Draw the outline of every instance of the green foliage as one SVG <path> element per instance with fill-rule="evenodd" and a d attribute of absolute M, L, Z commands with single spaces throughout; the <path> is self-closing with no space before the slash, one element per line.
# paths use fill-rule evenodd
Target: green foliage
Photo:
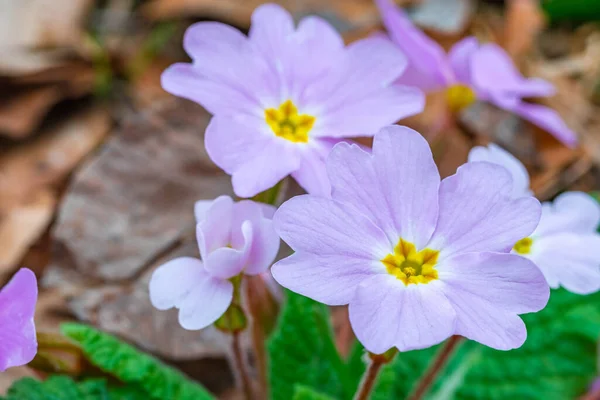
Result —
<path fill-rule="evenodd" d="M 85 325 L 72 323 L 61 325 L 63 334 L 76 342 L 82 347 L 83 351 L 90 362 L 105 372 L 117 378 L 124 383 L 138 388 L 146 393 L 146 399 L 167 400 L 208 400 L 214 398 L 202 386 L 190 380 L 177 370 L 164 364 L 155 358 L 142 352 L 112 336 Z"/>
<path fill-rule="evenodd" d="M 100 399 L 107 400 L 142 400 L 147 399 L 147 394 L 133 387 L 127 386 L 118 386 L 112 387 L 108 385 L 106 379 L 90 379 L 79 382 L 74 381 L 71 377 L 65 376 L 53 376 L 44 381 L 41 381 L 28 377 L 22 379 L 14 383 L 3 400 L 96 400 Z"/>
<path fill-rule="evenodd" d="M 274 333 L 268 344 L 268 350 L 270 361 L 270 385 L 271 397 L 275 400 L 288 400 L 294 397 L 295 386 L 300 385 L 308 387 L 338 399 L 351 397 L 345 386 L 348 382 L 347 369 L 336 350 L 329 318 L 329 312 L 327 307 L 312 300 L 291 292 L 287 292 L 287 300 Z"/>
<path fill-rule="evenodd" d="M 431 400 L 465 399 L 485 399 L 554 400 L 575 398 L 581 395 L 596 375 L 596 344 L 600 331 L 600 293 L 586 296 L 576 295 L 561 289 L 553 291 L 549 305 L 541 312 L 522 316 L 528 328 L 528 340 L 521 348 L 507 352 L 497 351 L 470 341 L 463 342 L 435 382 L 427 398 Z M 321 400 L 329 397 L 337 399 L 351 399 L 365 369 L 364 351 L 359 344 L 354 347 L 346 363 L 333 350 L 333 341 L 326 307 L 301 296 L 290 293 L 274 337 L 270 344 L 272 393 L 274 399 Z M 383 367 L 371 399 L 377 400 L 406 398 L 426 369 L 441 346 L 436 346 L 429 349 L 400 353 L 391 364 Z"/>
<path fill-rule="evenodd" d="M 567 20 L 581 22 L 596 20 L 600 20 L 600 1 L 596 0 L 543 0 L 541 4 L 543 9 L 552 21 L 558 21 Z"/>

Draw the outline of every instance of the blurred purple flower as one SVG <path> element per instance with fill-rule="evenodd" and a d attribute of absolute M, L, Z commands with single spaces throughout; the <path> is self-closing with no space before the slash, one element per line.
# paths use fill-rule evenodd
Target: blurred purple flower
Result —
<path fill-rule="evenodd" d="M 543 202 L 542 207 L 542 215 L 538 226 L 532 234 L 518 241 L 513 248 L 513 252 L 532 260 L 542 271 L 550 287 L 556 288 L 560 286 L 576 294 L 588 294 L 600 290 L 600 234 L 596 231 L 600 225 L 600 205 L 590 196 L 584 193 L 571 191 L 561 194 L 552 202 Z M 474 147 L 469 154 L 469 161 L 487 161 L 504 166 L 512 173 L 515 184 L 513 196 L 517 197 L 530 194 L 528 173 L 522 163 L 508 152 L 495 145 L 491 145 L 487 147 Z"/>
<path fill-rule="evenodd" d="M 0 371 L 4 371 L 8 368 L 29 363 L 34 357 L 37 352 L 37 344 L 34 320 L 35 308 L 38 293 L 36 275 L 28 268 L 21 268 L 0 292 Z"/>
<path fill-rule="evenodd" d="M 468 105 L 477 99 L 488 102 L 520 116 L 550 133 L 567 146 L 573 147 L 577 142 L 576 135 L 555 111 L 548 107 L 527 102 L 526 99 L 531 98 L 552 96 L 555 91 L 553 86 L 545 80 L 534 78 L 524 78 L 516 68 L 510 58 L 502 48 L 492 43 L 480 45 L 475 37 L 469 37 L 457 42 L 447 55 L 442 47 L 414 26 L 404 11 L 389 0 L 376 0 L 384 23 L 391 38 L 404 53 L 408 59 L 408 68 L 397 82 L 419 87 L 426 91 L 446 90 L 451 108 L 458 109 Z"/>
<path fill-rule="evenodd" d="M 215 322 L 227 309 L 232 301 L 233 285 L 230 279 L 240 274 L 253 275 L 264 273 L 273 262 L 278 251 L 280 243 L 279 237 L 274 230 L 271 218 L 275 208 L 247 200 L 234 203 L 229 196 L 221 196 L 213 201 L 200 201 L 196 203 L 195 210 L 197 221 L 197 238 L 202 261 L 196 258 L 184 257 L 170 261 L 156 269 L 151 278 L 149 287 L 151 301 L 154 307 L 163 310 L 175 307 L 179 309 L 179 322 L 183 328 L 191 330 L 201 329 Z"/>
<path fill-rule="evenodd" d="M 169 67 L 162 75 L 162 85 L 168 92 L 197 102 L 214 115 L 206 131 L 206 148 L 211 159 L 231 176 L 235 193 L 242 197 L 250 197 L 273 186 L 290 173 L 304 189 L 313 194 L 329 195 L 330 188 L 325 171 L 324 160 L 334 144 L 346 137 L 371 136 L 381 127 L 423 111 L 424 97 L 420 90 L 392 84 L 406 68 L 406 57 L 386 38 L 366 38 L 345 47 L 341 36 L 324 20 L 313 16 L 302 19 L 296 29 L 290 13 L 274 3 L 257 7 L 252 17 L 252 25 L 248 37 L 232 27 L 216 22 L 200 22 L 189 28 L 184 37 L 184 47 L 193 60 L 192 64 L 180 63 Z"/>
<path fill-rule="evenodd" d="M 402 351 L 430 347 L 456 333 L 494 348 L 504 350 L 519 347 L 526 339 L 526 328 L 518 314 L 537 311 L 544 307 L 549 297 L 549 288 L 539 270 L 529 260 L 507 252 L 517 240 L 530 234 L 539 221 L 540 205 L 533 197 L 511 198 L 512 180 L 505 168 L 486 162 L 469 163 L 459 168 L 456 174 L 441 181 L 428 144 L 418 133 L 405 127 L 391 126 L 375 134 L 372 155 L 355 145 L 337 144 L 328 159 L 327 167 L 332 187 L 332 199 L 308 195 L 295 197 L 282 205 L 274 217 L 275 229 L 296 253 L 272 266 L 273 277 L 284 287 L 329 305 L 349 305 L 350 322 L 358 338 L 369 351 L 380 354 L 395 346 Z"/>

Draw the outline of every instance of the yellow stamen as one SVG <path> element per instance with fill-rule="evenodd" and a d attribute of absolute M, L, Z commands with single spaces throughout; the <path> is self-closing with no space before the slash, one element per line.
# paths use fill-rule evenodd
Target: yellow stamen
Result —
<path fill-rule="evenodd" d="M 516 242 L 516 243 L 513 248 L 516 253 L 524 255 L 524 254 L 528 254 L 531 252 L 531 248 L 533 244 L 533 239 L 529 237 L 526 237 Z"/>
<path fill-rule="evenodd" d="M 469 86 L 461 84 L 456 84 L 447 88 L 445 93 L 448 106 L 452 113 L 456 113 L 461 111 L 475 102 L 477 98 L 475 92 Z"/>
<path fill-rule="evenodd" d="M 267 123 L 271 128 L 275 135 L 296 143 L 307 143 L 309 138 L 309 132 L 312 128 L 315 122 L 316 118 L 313 116 L 305 114 L 298 114 L 298 109 L 290 99 L 279 105 L 279 109 L 271 108 L 265 110 L 265 119 Z"/>
<path fill-rule="evenodd" d="M 415 245 L 413 243 L 400 239 L 394 250 L 394 254 L 389 254 L 381 260 L 386 267 L 388 272 L 400 280 L 406 285 L 420 283 L 425 284 L 438 279 L 438 273 L 435 267 L 440 252 L 427 248 L 417 252 Z"/>

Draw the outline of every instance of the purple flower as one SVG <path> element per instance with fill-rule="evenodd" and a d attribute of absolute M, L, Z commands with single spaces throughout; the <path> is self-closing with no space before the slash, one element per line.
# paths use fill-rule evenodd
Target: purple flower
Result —
<path fill-rule="evenodd" d="M 21 268 L 0 292 L 0 371 L 4 371 L 8 368 L 27 364 L 33 359 L 37 352 L 37 344 L 34 320 L 35 307 L 38 293 L 35 274 L 27 268 Z"/>
<path fill-rule="evenodd" d="M 303 18 L 296 29 L 291 14 L 275 4 L 266 4 L 257 8 L 252 17 L 252 25 L 248 37 L 232 27 L 217 22 L 200 22 L 189 28 L 184 39 L 184 47 L 193 60 L 192 64 L 179 63 L 167 68 L 162 77 L 162 86 L 171 93 L 197 102 L 214 115 L 206 132 L 206 148 L 212 160 L 231 176 L 235 193 L 242 197 L 250 197 L 273 186 L 290 173 L 308 192 L 329 196 L 330 189 L 325 170 L 324 160 L 334 144 L 343 138 L 355 136 L 371 136 L 381 127 L 422 111 L 424 106 L 424 96 L 420 90 L 392 84 L 404 71 L 407 59 L 387 38 L 367 38 L 345 47 L 342 38 L 327 22 L 317 17 Z"/>
<path fill-rule="evenodd" d="M 574 146 L 577 141 L 576 135 L 555 111 L 548 107 L 527 102 L 526 99 L 552 96 L 556 90 L 550 83 L 541 79 L 529 79 L 522 76 L 504 50 L 496 44 L 491 43 L 480 45 L 474 37 L 465 38 L 454 46 L 446 56 L 442 47 L 414 26 L 404 11 L 389 0 L 376 0 L 384 23 L 392 39 L 408 58 L 409 64 L 407 70 L 397 82 L 411 84 L 427 91 L 446 90 L 450 108 L 456 110 L 468 105 L 477 99 L 489 102 L 501 108 L 516 114 L 550 133 L 567 146 Z"/>
<path fill-rule="evenodd" d="M 151 278 L 149 287 L 151 301 L 154 307 L 163 310 L 175 307 L 179 309 L 179 321 L 182 327 L 189 330 L 201 329 L 215 322 L 227 309 L 232 302 L 233 285 L 230 279 L 240 274 L 253 275 L 259 274 L 267 270 L 274 260 L 279 248 L 279 238 L 274 230 L 271 218 L 275 208 L 247 200 L 234 203 L 229 196 L 221 196 L 213 201 L 200 201 L 196 203 L 195 210 L 197 221 L 197 238 L 202 261 L 189 257 L 178 258 L 168 262 L 156 269 Z"/>
<path fill-rule="evenodd" d="M 528 260 L 508 252 L 516 241 L 527 236 L 535 229 L 540 217 L 540 204 L 534 197 L 511 198 L 512 178 L 505 168 L 486 162 L 468 163 L 459 168 L 456 174 L 441 181 L 428 144 L 418 133 L 406 127 L 391 126 L 375 134 L 372 155 L 355 145 L 337 144 L 328 159 L 327 168 L 332 186 L 332 199 L 309 195 L 299 196 L 284 203 L 274 216 L 275 229 L 296 253 L 272 266 L 272 273 L 278 282 L 291 290 L 329 305 L 349 305 L 350 322 L 358 338 L 369 351 L 379 354 L 395 346 L 402 351 L 430 347 L 456 333 L 497 349 L 518 348 L 526 339 L 526 329 L 518 314 L 537 311 L 544 307 L 549 297 L 549 288 L 539 270 Z"/>
<path fill-rule="evenodd" d="M 597 232 L 600 221 L 600 205 L 590 196 L 581 192 L 567 192 L 560 195 L 552 202 L 543 202 L 540 223 L 532 234 L 519 240 L 513 247 L 513 252 L 531 260 L 540 268 L 551 288 L 562 286 L 573 293 L 588 294 L 600 290 L 600 236 Z M 516 185 L 514 195 L 519 196 L 526 195 L 529 188 L 529 177 L 525 168 L 519 160 L 498 146 L 492 145 L 487 147 L 474 147 L 469 154 L 469 161 L 487 161 L 504 166 L 512 173 L 514 182 L 519 182 L 518 189 Z"/>

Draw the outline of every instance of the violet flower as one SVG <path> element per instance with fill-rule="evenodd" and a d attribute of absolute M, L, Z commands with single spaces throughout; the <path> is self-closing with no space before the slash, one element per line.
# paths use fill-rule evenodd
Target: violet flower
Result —
<path fill-rule="evenodd" d="M 376 0 L 385 26 L 391 38 L 407 57 L 409 62 L 407 70 L 397 82 L 413 85 L 428 91 L 445 90 L 447 95 L 450 108 L 456 111 L 469 105 L 477 99 L 488 102 L 515 114 L 547 131 L 564 144 L 571 147 L 577 143 L 576 135 L 553 109 L 545 106 L 528 102 L 527 99 L 552 96 L 555 91 L 553 85 L 544 80 L 536 78 L 524 78 L 516 68 L 510 58 L 501 47 L 493 43 L 479 44 L 476 38 L 469 37 L 457 42 L 447 55 L 442 47 L 414 26 L 404 11 L 389 0 Z"/>
<path fill-rule="evenodd" d="M 38 295 L 37 282 L 35 275 L 32 271 L 26 268 L 21 268 L 0 292 L 0 371 L 4 371 L 8 368 L 27 364 L 34 358 L 37 352 L 37 341 L 34 321 L 35 307 Z"/>
<path fill-rule="evenodd" d="M 519 347 L 526 339 L 526 327 L 518 315 L 543 309 L 549 297 L 549 288 L 541 273 L 531 261 L 508 252 L 516 241 L 531 234 L 538 223 L 541 211 L 539 202 L 533 197 L 510 198 L 513 183 L 509 172 L 504 168 L 487 162 L 468 163 L 459 168 L 456 174 L 441 181 L 428 144 L 417 132 L 405 127 L 390 126 L 375 134 L 372 155 L 355 145 L 337 144 L 328 158 L 327 167 L 332 187 L 332 199 L 310 195 L 298 196 L 284 203 L 274 215 L 275 229 L 296 253 L 278 262 L 270 270 L 279 283 L 293 291 L 329 305 L 349 305 L 350 322 L 359 340 L 371 353 L 382 353 L 393 347 L 403 351 L 431 347 L 456 333 L 494 348 L 505 350 Z"/>
<path fill-rule="evenodd" d="M 519 240 L 513 247 L 513 252 L 531 260 L 540 268 L 551 288 L 557 288 L 561 286 L 576 294 L 588 294 L 600 290 L 600 234 L 596 231 L 600 225 L 600 205 L 590 196 L 584 193 L 571 191 L 561 194 L 552 202 L 543 202 L 540 223 L 533 233 Z M 487 147 L 474 147 L 469 154 L 469 161 L 487 161 L 504 166 L 512 173 L 514 181 L 521 183 L 515 186 L 514 197 L 529 195 L 529 176 L 523 164 L 508 152 L 493 144 Z"/>
<path fill-rule="evenodd" d="M 272 225 L 273 207 L 247 200 L 234 203 L 230 196 L 221 196 L 213 201 L 199 201 L 194 208 L 197 221 L 197 239 L 202 260 L 190 257 L 181 257 L 165 263 L 154 271 L 149 286 L 151 303 L 158 309 L 163 310 L 175 307 L 179 309 L 179 321 L 182 327 L 189 330 L 201 329 L 215 322 L 227 309 L 232 302 L 234 286 L 230 280 L 240 274 L 253 275 L 264 273 L 273 262 L 279 249 L 280 241 Z"/>
<path fill-rule="evenodd" d="M 324 160 L 334 144 L 347 137 L 372 135 L 381 127 L 422 111 L 424 106 L 424 96 L 420 90 L 391 84 L 405 71 L 406 58 L 387 38 L 366 38 L 345 47 L 341 36 L 323 19 L 313 16 L 302 19 L 296 28 L 290 14 L 278 5 L 266 4 L 257 8 L 252 15 L 252 23 L 248 37 L 232 27 L 216 22 L 200 22 L 191 26 L 185 34 L 184 47 L 193 60 L 192 64 L 180 63 L 169 67 L 162 75 L 162 86 L 170 93 L 199 103 L 214 115 L 206 132 L 205 144 L 208 154 L 217 165 L 231 175 L 234 191 L 239 197 L 251 197 L 273 186 L 290 173 L 307 192 L 329 196 L 330 188 L 326 175 Z"/>

